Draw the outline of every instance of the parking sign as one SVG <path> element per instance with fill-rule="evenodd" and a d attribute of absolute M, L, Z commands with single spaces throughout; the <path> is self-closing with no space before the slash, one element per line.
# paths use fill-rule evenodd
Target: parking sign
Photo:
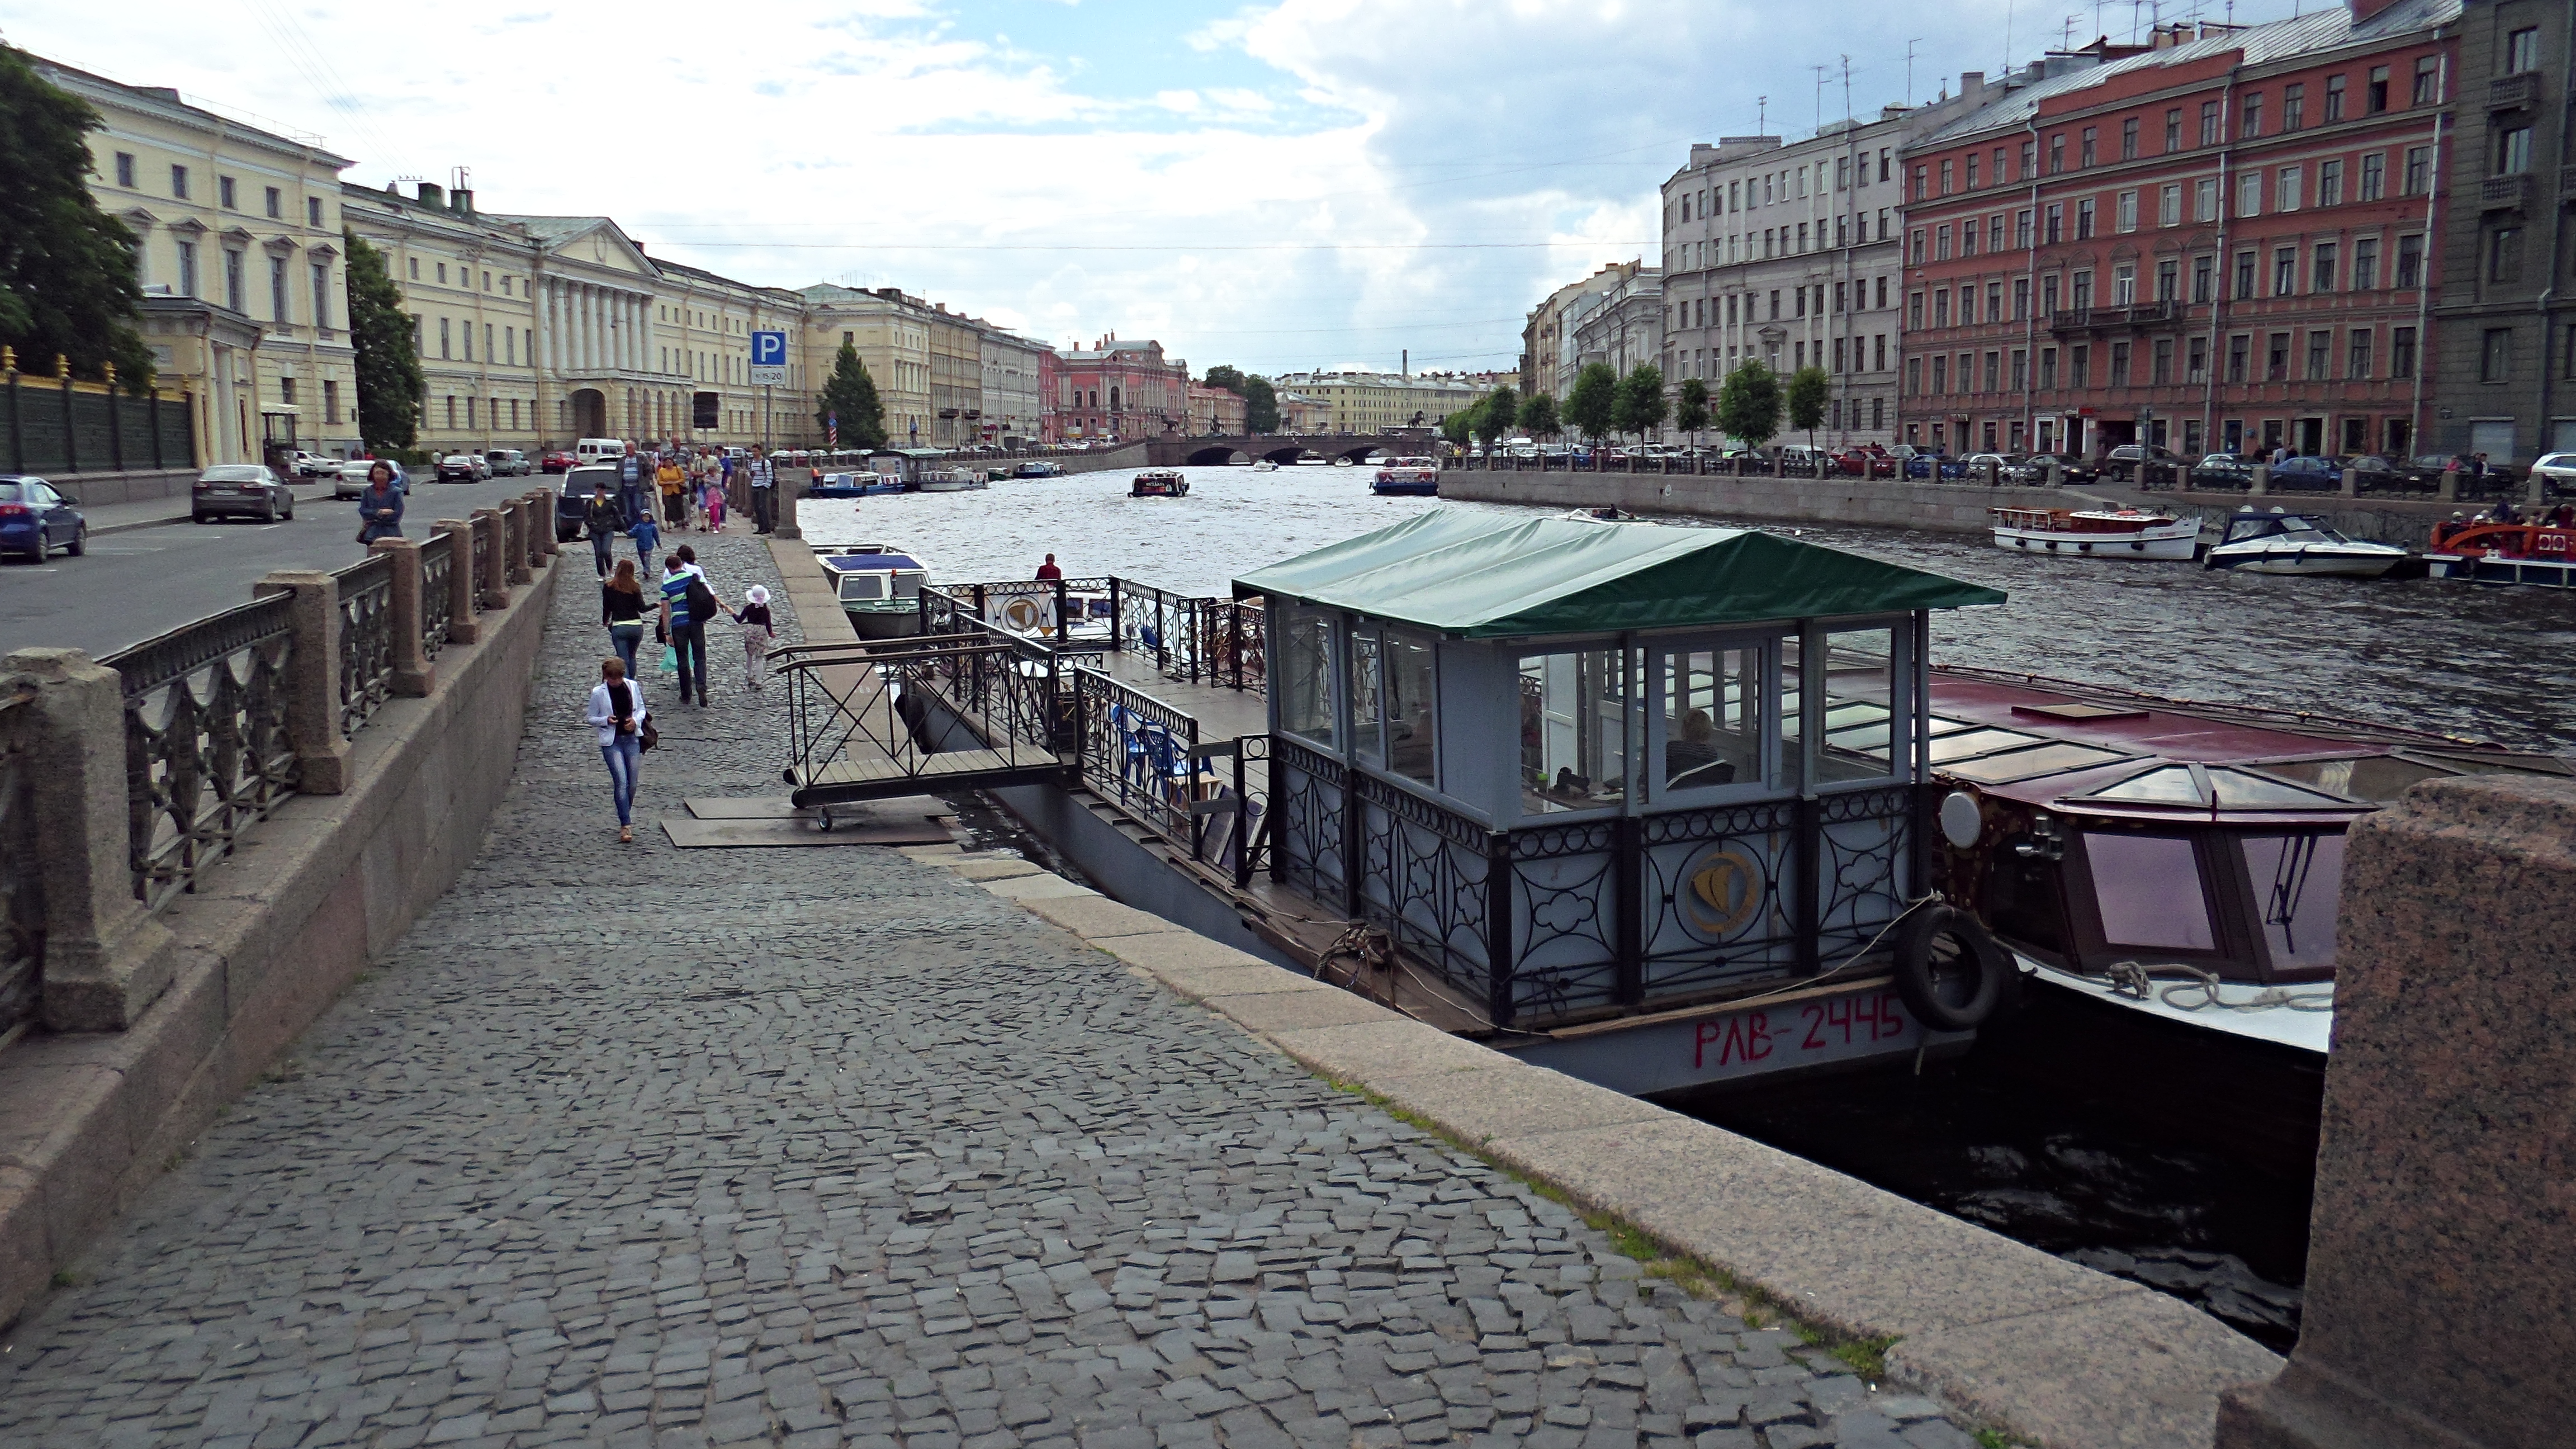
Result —
<path fill-rule="evenodd" d="M 782 386 L 787 383 L 787 333 L 782 331 L 754 331 L 750 333 L 750 354 L 749 383 L 753 385 Z"/>

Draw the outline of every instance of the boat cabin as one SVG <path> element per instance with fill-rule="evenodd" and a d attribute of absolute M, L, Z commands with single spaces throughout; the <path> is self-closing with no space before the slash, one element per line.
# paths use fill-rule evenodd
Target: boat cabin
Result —
<path fill-rule="evenodd" d="M 1815 975 L 1871 949 L 1920 886 L 1915 811 L 1928 760 L 1924 684 L 1930 611 L 2003 602 L 2001 592 L 1759 531 L 1579 521 L 1441 510 L 1244 575 L 1234 593 L 1267 598 L 1269 823 L 1274 877 L 1348 918 L 1379 924 L 1455 998 L 1498 1026 L 1544 1026 L 1717 1000 L 1769 983 Z"/>

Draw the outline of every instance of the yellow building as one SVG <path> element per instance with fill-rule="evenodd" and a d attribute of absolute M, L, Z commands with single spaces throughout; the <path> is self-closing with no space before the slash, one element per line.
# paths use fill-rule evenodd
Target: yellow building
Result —
<path fill-rule="evenodd" d="M 475 213 L 471 191 L 422 183 L 412 196 L 348 185 L 341 196 L 349 230 L 380 251 L 410 316 L 426 384 L 417 445 L 436 454 L 506 448 L 533 450 L 545 430 L 537 335 L 539 275 L 544 262 L 542 246 L 522 231 Z"/>
<path fill-rule="evenodd" d="M 901 447 L 931 446 L 936 420 L 933 407 L 932 310 L 928 304 L 891 287 L 870 291 L 819 283 L 797 290 L 805 306 L 802 355 L 807 382 L 800 394 L 809 401 L 830 377 L 840 345 L 849 341 L 867 369 L 877 392 L 890 444 Z M 802 422 L 812 429 L 810 405 Z"/>
<path fill-rule="evenodd" d="M 1304 431 L 1362 434 L 1380 434 L 1403 427 L 1437 427 L 1444 419 L 1494 390 L 1492 384 L 1457 377 L 1349 371 L 1290 373 L 1273 379 L 1274 385 L 1321 406 L 1325 425 Z"/>

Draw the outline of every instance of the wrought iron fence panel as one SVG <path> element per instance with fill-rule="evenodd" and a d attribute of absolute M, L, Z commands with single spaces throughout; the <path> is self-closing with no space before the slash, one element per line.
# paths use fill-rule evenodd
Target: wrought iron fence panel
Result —
<path fill-rule="evenodd" d="M 1271 736 L 1247 735 L 1237 739 L 1234 775 L 1237 790 L 1246 803 L 1232 824 L 1232 832 L 1221 858 L 1221 864 L 1233 872 L 1238 885 L 1247 885 L 1255 873 L 1265 868 L 1275 852 L 1270 782 Z"/>
<path fill-rule="evenodd" d="M 1818 801 L 1821 898 L 1817 910 L 1819 958 L 1827 968 L 1861 950 L 1903 911 L 1909 891 L 1906 872 L 1913 819 L 1913 795 L 1901 786 L 1821 795 Z"/>
<path fill-rule="evenodd" d="M 496 584 L 494 536 L 499 530 L 474 527 L 468 530 L 471 570 L 469 585 L 472 609 L 478 613 L 486 610 L 486 591 Z"/>
<path fill-rule="evenodd" d="M 447 640 L 454 599 L 454 533 L 439 532 L 433 534 L 420 548 L 420 563 L 422 571 L 422 643 L 424 654 L 431 659 L 436 658 Z"/>
<path fill-rule="evenodd" d="M 1323 904 L 1332 905 L 1342 901 L 1345 877 L 1343 819 L 1347 768 L 1339 761 L 1285 738 L 1272 736 L 1270 745 L 1282 775 L 1278 799 L 1272 802 L 1271 848 L 1283 882 Z"/>
<path fill-rule="evenodd" d="M 340 732 L 344 738 L 352 737 L 391 695 L 393 675 L 392 563 L 390 557 L 378 555 L 338 572 L 339 658 L 336 665 Z"/>
<path fill-rule="evenodd" d="M 1197 650 L 1207 662 L 1211 681 L 1232 688 L 1266 692 L 1265 636 L 1262 607 L 1221 599 L 1202 600 L 1196 625 L 1202 638 Z"/>
<path fill-rule="evenodd" d="M 1171 678 L 1196 680 L 1206 671 L 1197 624 L 1199 600 L 1122 579 L 1119 585 L 1119 649 L 1155 659 L 1160 672 Z"/>
<path fill-rule="evenodd" d="M 287 732 L 285 674 L 293 647 L 290 595 L 279 594 L 211 616 L 101 660 L 121 675 L 127 741 L 130 861 L 137 897 L 153 910 L 192 887 L 201 871 L 230 852 L 242 828 L 266 816 L 296 789 L 296 761 Z"/>
<path fill-rule="evenodd" d="M 1075 682 L 1081 697 L 1077 712 L 1084 728 L 1079 754 L 1082 781 L 1093 791 L 1174 842 L 1186 846 L 1191 843 L 1195 818 L 1190 807 L 1215 777 L 1205 776 L 1192 755 L 1199 740 L 1197 719 L 1091 668 L 1076 668 Z"/>
<path fill-rule="evenodd" d="M 37 838 L 31 795 L 32 780 L 27 731 L 35 715 L 26 694 L 0 698 L 0 925 L 6 925 L 0 936 L 0 1033 L 35 1019 L 41 1007 L 44 925 Z"/>
<path fill-rule="evenodd" d="M 1384 926 L 1398 946 L 1429 965 L 1445 983 L 1481 1002 L 1486 995 L 1490 957 L 1486 915 L 1489 831 L 1474 821 L 1363 773 L 1351 781 L 1361 812 L 1361 915 Z"/>
<path fill-rule="evenodd" d="M 1794 892 L 1798 887 L 1794 804 L 1766 803 L 1647 818 L 1641 855 L 1643 924 L 1643 996 L 1648 999 L 1689 994 L 1717 986 L 1794 974 L 1799 964 Z"/>
<path fill-rule="evenodd" d="M 1616 822 L 1606 820 L 1522 828 L 1510 833 L 1513 895 L 1511 994 L 1515 1018 L 1552 1016 L 1611 1003 L 1616 999 L 1619 926 L 1616 856 L 1619 840 Z"/>

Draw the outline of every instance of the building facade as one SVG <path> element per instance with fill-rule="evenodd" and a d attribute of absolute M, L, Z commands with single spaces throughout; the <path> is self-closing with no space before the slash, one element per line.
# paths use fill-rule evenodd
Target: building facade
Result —
<path fill-rule="evenodd" d="M 2099 452 L 2145 438 L 2179 451 L 2412 452 L 2426 410 L 2429 296 L 2440 203 L 2445 98 L 2460 0 L 2353 0 L 2352 6 L 2248 28 L 2171 26 L 2142 48 L 2096 47 L 2079 69 L 2016 76 L 1999 99 L 1930 133 L 1906 151 L 1903 440 L 1956 450 Z"/>
<path fill-rule="evenodd" d="M 1596 307 L 1600 295 L 1619 286 L 1642 269 L 1642 258 L 1607 265 L 1590 276 L 1558 288 L 1530 312 L 1524 328 L 1521 363 L 1520 396 L 1544 393 L 1561 401 L 1577 370 L 1572 322 Z"/>
<path fill-rule="evenodd" d="M 809 398 L 832 373 L 840 346 L 850 344 L 876 387 L 889 444 L 900 447 L 927 447 L 933 432 L 929 305 L 895 287 L 867 290 L 818 283 L 798 290 L 806 308 L 800 335 L 804 370 L 810 380 L 803 392 Z M 805 421 L 811 426 L 810 406 Z M 820 428 L 811 435 L 820 440 Z"/>
<path fill-rule="evenodd" d="M 1094 347 L 1063 353 L 1064 433 L 1068 440 L 1113 440 L 1131 442 L 1185 432 L 1189 425 L 1188 402 L 1189 372 L 1184 359 L 1166 359 L 1159 341 L 1123 341 L 1113 336 L 1101 339 Z"/>
<path fill-rule="evenodd" d="M 1308 425 L 1294 430 L 1308 433 L 1381 434 L 1400 428 L 1433 427 L 1492 391 L 1494 387 L 1444 375 L 1415 375 L 1352 371 L 1286 373 L 1271 380 L 1282 393 L 1293 392 L 1313 408 Z M 1283 403 L 1283 425 L 1288 422 Z"/>
<path fill-rule="evenodd" d="M 2569 209 L 2576 204 L 2576 150 L 2570 150 L 2570 77 L 2576 75 L 2576 17 L 2564 0 L 2469 0 L 2461 14 L 2454 144 L 2437 304 L 2440 385 L 2426 440 L 2433 451 L 2485 453 L 2493 462 L 2528 462 L 2541 453 L 2576 450 L 2576 251 L 2570 247 Z"/>
<path fill-rule="evenodd" d="M 1623 377 L 1640 364 L 1664 364 L 1666 307 L 1662 273 L 1659 268 L 1643 267 L 1616 286 L 1591 298 L 1593 304 L 1578 315 L 1570 310 L 1566 316 L 1574 331 L 1573 351 L 1576 370 L 1596 362 L 1606 364 Z"/>
<path fill-rule="evenodd" d="M 1189 386 L 1190 434 L 1197 436 L 1243 436 L 1246 431 L 1246 406 L 1244 398 L 1228 389 L 1211 387 L 1193 381 Z"/>
<path fill-rule="evenodd" d="M 982 373 L 981 390 L 981 441 L 990 444 L 1010 444 L 1038 440 L 1043 436 L 1041 389 L 1044 384 L 1042 358 L 1050 352 L 1044 344 L 1012 333 L 990 323 L 978 321 Z"/>

